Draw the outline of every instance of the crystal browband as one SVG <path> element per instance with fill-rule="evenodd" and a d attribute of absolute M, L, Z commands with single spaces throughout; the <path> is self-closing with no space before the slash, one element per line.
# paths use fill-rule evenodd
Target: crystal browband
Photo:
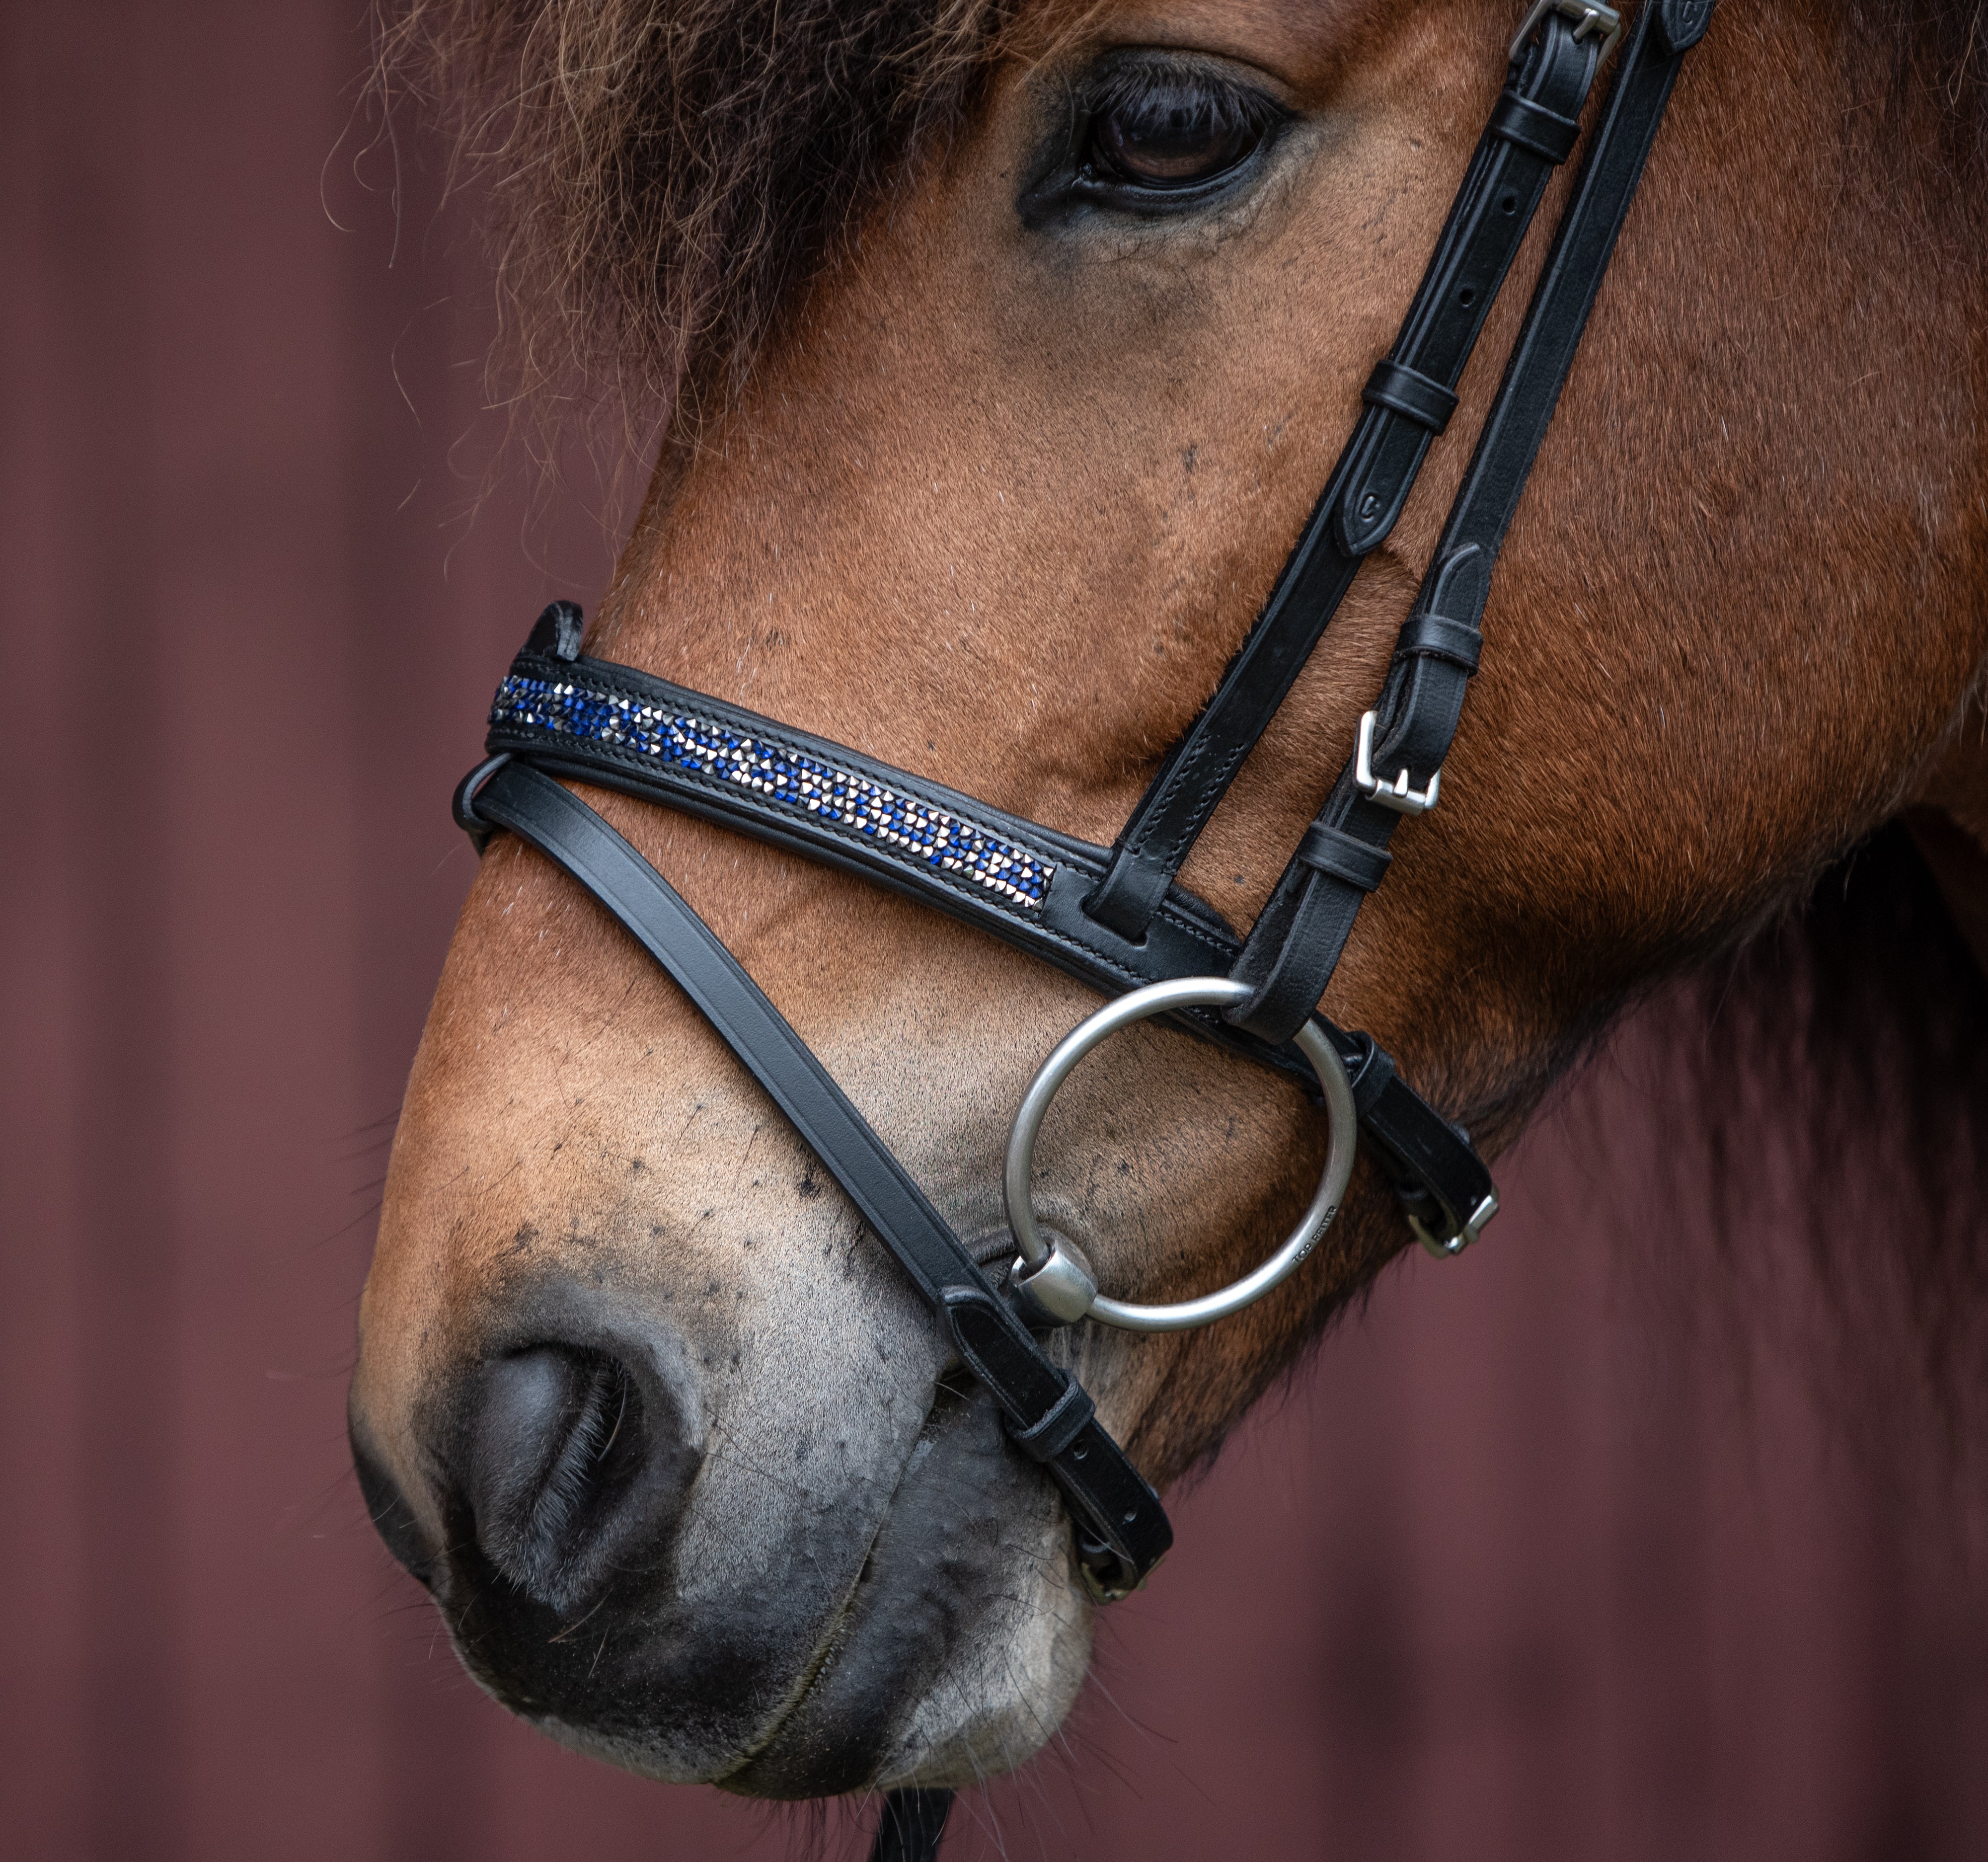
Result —
<path fill-rule="evenodd" d="M 512 755 L 552 772 L 613 788 L 708 819 L 813 859 L 843 867 L 959 916 L 1114 995 L 1167 975 L 1219 973 L 1240 948 L 1235 931 L 1204 901 L 1176 887 L 1143 941 L 1135 945 L 1090 920 L 1081 905 L 1105 868 L 1106 850 L 997 809 L 860 752 L 609 661 L 558 654 L 552 640 L 536 634 L 498 691 L 485 745 L 492 755 Z M 1297 1075 L 1303 1062 L 1200 1017 L 1200 1031 Z"/>
<path fill-rule="evenodd" d="M 688 776 L 742 789 L 781 807 L 866 839 L 887 853 L 975 885 L 1016 910 L 1039 911 L 1056 866 L 1034 853 L 996 836 L 963 817 L 845 767 L 839 767 L 762 731 L 748 732 L 715 718 L 675 708 L 658 694 L 625 693 L 602 682 L 534 677 L 513 671 L 499 685 L 489 718 L 493 731 L 538 730 L 620 748 Z"/>

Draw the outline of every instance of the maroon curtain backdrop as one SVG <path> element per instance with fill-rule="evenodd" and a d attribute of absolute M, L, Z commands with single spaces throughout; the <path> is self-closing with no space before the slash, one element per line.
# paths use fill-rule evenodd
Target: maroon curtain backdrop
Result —
<path fill-rule="evenodd" d="M 465 528 L 484 338 L 474 248 L 437 209 L 434 150 L 412 133 L 353 168 L 353 83 L 366 58 L 360 0 L 6 6 L 0 41 L 0 547 L 6 639 L 0 1044 L 0 1854 L 59 1859 L 762 1857 L 854 1848 L 856 1824 L 643 1783 L 553 1749 L 479 1695 L 366 1525 L 342 1441 L 355 1305 L 399 1088 L 471 861 L 445 807 L 505 657 L 549 593 L 593 598 L 612 550 L 584 522 L 536 531 L 501 496 Z M 1706 1318 L 1708 1253 L 1651 1191 L 1679 1091 L 1647 1018 L 1505 1165 L 1508 1212 L 1466 1260 L 1407 1265 L 1178 1505 L 1181 1550 L 1102 1630 L 1097 1683 L 1046 1757 L 962 1809 L 953 1857 L 1878 1858 L 1988 1854 L 1988 1609 L 1942 1523 L 1952 1511 L 1875 1453 L 1784 1329 Z M 1800 1277 L 1726 1277 L 1723 1297 L 1808 1298 Z"/>

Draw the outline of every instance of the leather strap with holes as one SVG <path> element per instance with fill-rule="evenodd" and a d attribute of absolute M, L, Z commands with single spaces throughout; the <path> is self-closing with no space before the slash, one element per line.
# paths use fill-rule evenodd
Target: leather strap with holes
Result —
<path fill-rule="evenodd" d="M 1200 716 L 1171 750 L 1114 842 L 1109 871 L 1084 903 L 1087 915 L 1116 934 L 1135 941 L 1144 935 L 1195 840 L 1283 700 L 1353 582 L 1362 558 L 1384 540 L 1397 521 L 1430 447 L 1456 407 L 1456 387 L 1553 173 L 1573 147 L 1598 58 L 1599 40 L 1554 14 L 1512 66 L 1395 342 L 1365 384 L 1363 414 L 1257 620 Z"/>
<path fill-rule="evenodd" d="M 1493 569 L 1525 488 L 1665 113 L 1683 57 L 1709 25 L 1712 0 L 1648 0 L 1630 30 L 1618 73 L 1430 569 L 1401 635 L 1377 711 L 1371 761 L 1375 778 L 1426 787 L 1445 762 L 1482 649 L 1481 626 Z M 1314 1011 L 1329 982 L 1361 904 L 1378 883 L 1401 812 L 1359 786 L 1352 759 L 1257 920 L 1232 976 L 1253 986 L 1253 996 L 1227 1013 L 1232 1024 L 1270 1043 L 1286 1039 Z M 1321 843 L 1334 850 L 1328 860 L 1307 853 Z"/>

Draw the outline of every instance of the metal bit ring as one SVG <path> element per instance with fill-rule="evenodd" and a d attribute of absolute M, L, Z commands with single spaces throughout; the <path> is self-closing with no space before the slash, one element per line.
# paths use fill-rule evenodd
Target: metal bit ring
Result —
<path fill-rule="evenodd" d="M 1295 1039 L 1324 1090 L 1330 1134 L 1327 1161 L 1317 1191 L 1298 1225 L 1273 1255 L 1244 1278 L 1202 1298 L 1163 1305 L 1142 1305 L 1116 1300 L 1097 1293 L 1087 1262 L 1067 1243 L 1053 1243 L 1040 1234 L 1030 1206 L 1030 1181 L 1037 1134 L 1053 1097 L 1078 1063 L 1111 1034 L 1133 1022 L 1184 1008 L 1230 1005 L 1249 995 L 1249 986 L 1221 977 L 1197 977 L 1164 982 L 1140 988 L 1107 1005 L 1073 1029 L 1044 1062 L 1022 1100 L 1008 1141 L 1002 1192 L 1009 1225 L 1022 1251 L 1016 1276 L 1055 1316 L 1070 1321 L 1084 1316 L 1137 1332 L 1162 1332 L 1193 1329 L 1240 1310 L 1279 1284 L 1300 1264 L 1336 1215 L 1353 1169 L 1357 1146 L 1357 1115 L 1341 1057 L 1317 1022 L 1308 1019 Z"/>

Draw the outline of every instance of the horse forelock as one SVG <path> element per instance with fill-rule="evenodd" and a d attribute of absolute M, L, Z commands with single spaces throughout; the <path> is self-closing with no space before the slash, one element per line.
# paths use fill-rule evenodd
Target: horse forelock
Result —
<path fill-rule="evenodd" d="M 1010 0 L 551 0 L 524 6 L 495 0 L 387 0 L 376 37 L 376 89 L 387 99 L 408 90 L 439 116 L 452 137 L 450 185 L 472 189 L 492 249 L 503 332 L 497 352 L 505 396 L 544 417 L 573 399 L 664 409 L 681 430 L 740 385 L 775 314 L 909 157 L 958 120 L 1010 7 Z"/>

